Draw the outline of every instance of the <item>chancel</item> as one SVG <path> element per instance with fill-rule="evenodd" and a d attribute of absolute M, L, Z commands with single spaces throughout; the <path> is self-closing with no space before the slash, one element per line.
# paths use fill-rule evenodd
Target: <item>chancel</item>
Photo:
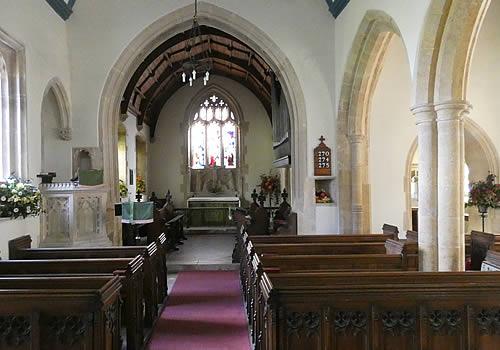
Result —
<path fill-rule="evenodd" d="M 95 1 L 73 0 L 0 0 L 0 349 L 181 350 L 457 349 L 500 350 L 500 130 L 498 123 L 500 76 L 500 0 L 316 0 L 312 1 L 262 0 Z"/>

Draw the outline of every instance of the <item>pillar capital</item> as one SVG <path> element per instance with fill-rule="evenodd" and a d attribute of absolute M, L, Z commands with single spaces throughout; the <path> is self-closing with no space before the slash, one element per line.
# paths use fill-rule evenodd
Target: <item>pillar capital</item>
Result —
<path fill-rule="evenodd" d="M 416 124 L 419 125 L 419 124 L 435 122 L 436 120 L 436 112 L 435 108 L 433 104 L 425 104 L 421 105 L 418 105 L 411 108 L 411 112 L 413 113 L 416 118 Z"/>
<path fill-rule="evenodd" d="M 437 121 L 439 122 L 444 121 L 463 120 L 464 116 L 468 115 L 473 106 L 469 102 L 462 100 L 454 100 L 452 101 L 448 101 L 436 104 L 435 107 L 437 115 Z"/>

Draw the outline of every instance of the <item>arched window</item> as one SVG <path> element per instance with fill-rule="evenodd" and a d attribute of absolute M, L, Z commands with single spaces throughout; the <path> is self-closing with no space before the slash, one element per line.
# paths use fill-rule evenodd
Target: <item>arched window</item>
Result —
<path fill-rule="evenodd" d="M 201 169 L 217 167 L 230 168 L 236 168 L 239 161 L 238 152 L 239 147 L 238 142 L 239 129 L 238 120 L 228 104 L 221 98 L 214 94 L 203 101 L 190 120 L 189 131 L 189 153 L 190 165 L 192 169 Z"/>
<path fill-rule="evenodd" d="M 12 174 L 21 177 L 27 176 L 27 159 L 26 141 L 25 137 L 26 133 L 26 89 L 25 78 L 26 74 L 25 65 L 25 47 L 0 29 L 0 181 L 3 181 Z"/>

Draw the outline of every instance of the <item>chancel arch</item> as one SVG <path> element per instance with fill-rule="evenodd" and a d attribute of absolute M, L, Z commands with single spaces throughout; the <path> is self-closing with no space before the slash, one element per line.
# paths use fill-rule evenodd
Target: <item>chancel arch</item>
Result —
<path fill-rule="evenodd" d="M 347 233 L 368 233 L 370 229 L 370 204 L 368 177 L 368 142 L 367 138 L 369 113 L 373 94 L 383 63 L 385 54 L 391 39 L 395 36 L 401 37 L 399 29 L 391 17 L 382 11 L 370 10 L 365 15 L 360 25 L 349 54 L 344 75 L 339 103 L 337 133 L 337 140 L 339 163 L 338 175 L 339 189 L 340 231 Z"/>
<path fill-rule="evenodd" d="M 291 64 L 286 56 L 276 44 L 260 29 L 248 21 L 237 15 L 214 5 L 203 2 L 198 5 L 198 20 L 201 25 L 211 26 L 227 33 L 244 42 L 262 57 L 269 65 L 281 83 L 288 106 L 290 110 L 292 137 L 292 165 L 293 180 L 291 191 L 291 199 L 293 207 L 298 213 L 300 218 L 306 211 L 308 216 L 298 222 L 304 226 L 304 232 L 312 232 L 314 227 L 315 207 L 310 205 L 305 205 L 305 196 L 312 201 L 314 194 L 304 187 L 307 170 L 306 164 L 308 159 L 306 144 L 307 126 L 304 96 L 297 76 Z M 122 97 L 131 79 L 146 57 L 156 48 L 164 42 L 166 38 L 172 37 L 181 32 L 188 30 L 192 22 L 193 6 L 188 6 L 172 12 L 156 21 L 138 35 L 122 53 L 110 71 L 103 90 L 99 107 L 100 129 L 100 140 L 103 151 L 105 183 L 109 185 L 111 198 L 118 199 L 118 165 L 116 147 L 117 147 L 118 121 L 121 111 Z M 114 227 L 115 242 L 119 240 L 119 224 L 116 219 Z M 110 218 L 112 214 L 111 206 L 108 210 Z"/>

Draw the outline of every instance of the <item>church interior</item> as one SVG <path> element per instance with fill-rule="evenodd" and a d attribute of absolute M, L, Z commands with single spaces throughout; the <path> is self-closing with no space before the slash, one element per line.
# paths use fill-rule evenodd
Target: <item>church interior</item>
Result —
<path fill-rule="evenodd" d="M 103 350 L 288 350 L 365 349 L 500 350 L 500 145 L 500 129 L 496 112 L 500 107 L 500 0 L 171 0 L 0 0 L 0 349 Z"/>

